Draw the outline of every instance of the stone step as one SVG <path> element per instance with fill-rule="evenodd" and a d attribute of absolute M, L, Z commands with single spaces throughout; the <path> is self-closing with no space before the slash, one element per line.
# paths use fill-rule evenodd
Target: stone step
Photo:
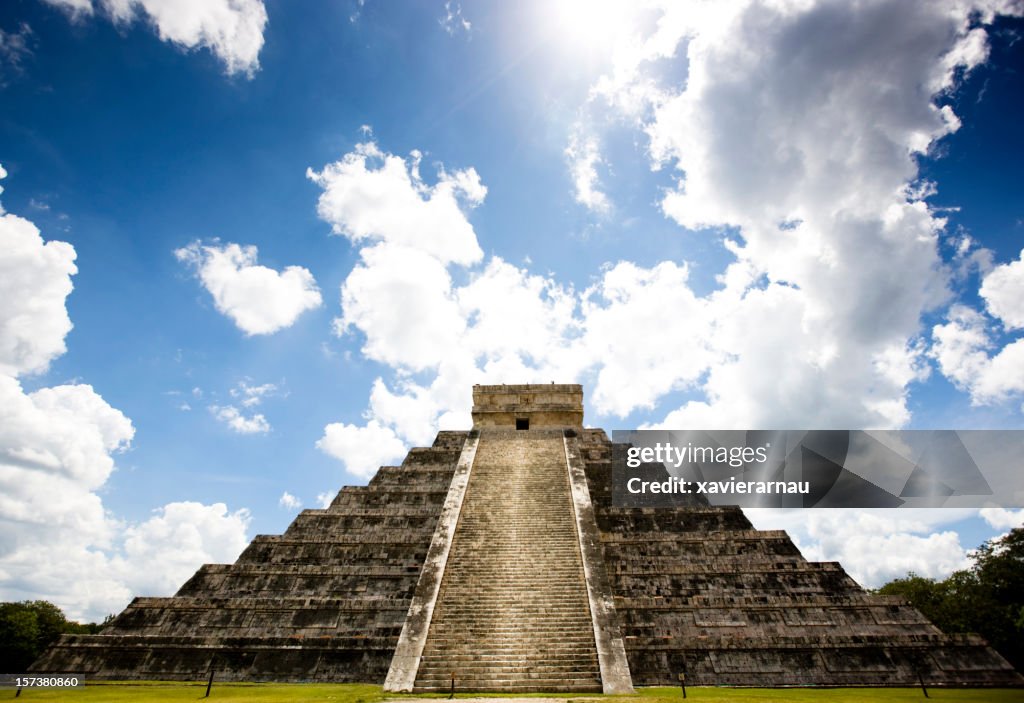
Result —
<path fill-rule="evenodd" d="M 580 637 L 585 638 L 593 634 L 586 631 L 592 622 L 588 620 L 564 620 L 548 623 L 544 621 L 530 621 L 525 618 L 517 621 L 486 622 L 454 621 L 437 629 L 436 634 L 439 638 L 456 639 L 482 632 L 498 633 L 503 632 L 542 635 L 547 635 L 553 637 Z"/>
<path fill-rule="evenodd" d="M 571 684 L 565 685 L 558 683 L 539 685 L 520 685 L 507 682 L 485 682 L 462 688 L 456 688 L 457 692 L 466 691 L 481 692 L 518 693 L 522 694 L 541 693 L 599 693 L 603 690 L 600 684 L 590 685 Z M 416 688 L 417 692 L 432 693 L 448 693 L 450 689 L 446 686 Z"/>
<path fill-rule="evenodd" d="M 513 626 L 525 622 L 546 622 L 554 624 L 570 623 L 572 624 L 593 622 L 587 613 L 576 613 L 568 611 L 557 611 L 551 614 L 540 609 L 529 611 L 519 609 L 502 604 L 499 613 L 494 613 L 494 608 L 485 608 L 463 609 L 453 612 L 447 612 L 435 613 L 436 617 L 435 622 L 439 625 L 446 622 L 454 622 L 461 623 L 460 618 L 468 618 L 474 621 L 483 621 L 496 619 L 490 615 L 500 615 L 500 621 Z M 587 604 L 579 604 L 581 608 L 585 608 Z"/>
<path fill-rule="evenodd" d="M 542 586 L 553 592 L 560 591 L 570 593 L 577 592 L 571 585 L 571 579 L 577 575 L 574 569 L 560 573 L 553 576 L 546 576 L 542 578 L 532 577 L 528 574 L 511 574 L 496 572 L 490 577 L 465 576 L 457 574 L 453 575 L 453 579 L 459 579 L 446 584 L 446 592 L 452 592 L 457 588 L 473 587 L 474 591 L 479 587 L 488 591 L 511 591 L 524 585 L 533 585 Z M 503 579 L 508 579 L 514 582 L 508 585 Z M 499 577 L 502 581 L 493 581 Z M 565 582 L 570 578 L 569 585 Z M 524 595 L 529 594 L 528 590 Z"/>
<path fill-rule="evenodd" d="M 471 571 L 460 565 L 452 570 L 452 574 L 465 574 L 471 577 L 475 575 L 498 575 L 505 573 L 511 575 L 520 574 L 527 575 L 538 580 L 555 580 L 549 571 L 568 573 L 575 571 L 571 568 L 571 561 L 575 555 L 571 552 L 542 556 L 533 564 L 534 570 L 525 569 L 514 561 L 520 557 L 515 551 L 511 551 L 506 554 L 494 555 L 481 555 L 481 560 L 488 560 L 480 565 L 480 570 Z M 536 573 L 544 566 L 543 573 Z"/>
<path fill-rule="evenodd" d="M 518 563 L 518 559 L 522 559 L 520 552 L 524 543 L 529 542 L 544 544 L 542 540 L 520 540 L 514 543 L 518 548 L 500 552 L 491 542 L 485 543 L 475 548 L 471 545 L 463 545 L 463 550 L 471 555 L 474 551 L 481 562 L 478 566 L 485 570 L 494 570 L 525 573 L 530 574 L 537 578 L 545 578 L 547 570 L 538 568 L 546 565 L 553 569 L 565 571 L 570 571 L 576 552 L 570 551 L 559 551 L 549 554 L 537 554 L 537 560 L 531 563 L 532 569 L 524 568 L 526 565 Z M 479 574 L 480 570 L 470 570 L 460 563 L 451 573 Z"/>
<path fill-rule="evenodd" d="M 481 628 L 480 632 L 465 630 L 454 632 L 440 632 L 433 645 L 427 642 L 426 651 L 444 651 L 458 647 L 473 648 L 478 651 L 490 648 L 513 648 L 545 651 L 555 649 L 571 649 L 588 643 L 588 635 L 581 631 L 571 633 L 564 630 L 532 633 L 498 629 L 490 630 Z M 482 635 L 494 635 L 485 639 Z"/>
<path fill-rule="evenodd" d="M 550 651 L 533 650 L 522 652 L 513 662 L 520 662 L 524 665 L 532 665 L 537 663 L 557 665 L 561 664 L 588 665 L 594 661 L 591 655 L 581 654 L 577 651 Z M 423 659 L 424 664 L 436 668 L 439 662 L 446 662 L 452 666 L 472 665 L 483 662 L 493 662 L 502 663 L 512 661 L 503 654 L 491 652 L 469 653 L 448 652 L 444 657 L 438 654 L 425 655 Z"/>
<path fill-rule="evenodd" d="M 587 601 L 581 601 L 574 598 L 563 603 L 559 609 L 550 611 L 544 608 L 544 595 L 549 596 L 550 600 L 557 599 L 565 595 L 556 591 L 539 591 L 534 593 L 528 598 L 524 597 L 514 598 L 515 592 L 511 591 L 493 591 L 485 597 L 478 594 L 471 597 L 467 596 L 465 605 L 452 610 L 451 606 L 437 609 L 437 615 L 461 612 L 474 613 L 486 616 L 488 612 L 500 606 L 503 612 L 535 613 L 539 615 L 549 614 L 554 615 L 562 613 L 574 612 L 571 606 L 587 609 Z M 452 598 L 458 598 L 463 594 L 450 591 L 447 595 Z"/>
<path fill-rule="evenodd" d="M 455 687 L 456 691 L 486 691 L 527 693 L 532 692 L 601 692 L 601 684 L 599 679 L 585 677 L 571 678 L 536 678 L 516 676 L 515 677 L 470 679 L 460 681 L 457 677 Z M 423 686 L 417 686 L 416 690 L 426 692 L 435 691 L 444 692 L 450 689 L 450 678 L 431 682 Z"/>
<path fill-rule="evenodd" d="M 529 651 L 530 652 L 486 653 L 475 659 L 470 653 L 456 653 L 449 657 L 430 656 L 422 661 L 420 674 L 424 676 L 434 674 L 439 671 L 446 674 L 453 671 L 467 673 L 478 668 L 521 668 L 538 671 L 550 666 L 553 670 L 579 671 L 587 674 L 596 673 L 597 660 L 558 652 L 545 660 L 541 652 Z"/>
<path fill-rule="evenodd" d="M 528 583 L 523 587 L 529 586 L 533 589 L 527 593 L 517 589 L 500 590 L 496 589 L 484 592 L 477 592 L 460 589 L 448 589 L 444 595 L 460 601 L 458 609 L 486 609 L 492 607 L 497 602 L 502 602 L 510 610 L 537 610 L 558 599 L 565 598 L 565 600 L 558 600 L 558 606 L 553 606 L 553 610 L 542 610 L 547 612 L 571 611 L 588 602 L 584 599 L 575 598 L 577 594 L 554 589 L 544 589 Z M 446 609 L 439 608 L 436 610 L 450 612 Z"/>
<path fill-rule="evenodd" d="M 573 626 L 592 623 L 591 619 L 582 615 L 568 614 L 557 615 L 538 613 L 518 613 L 514 610 L 502 609 L 500 622 L 508 627 L 516 627 L 527 624 L 547 623 L 550 630 L 561 631 Z M 483 619 L 484 611 L 476 611 L 438 614 L 437 626 L 441 628 L 447 623 L 458 625 L 459 632 L 465 628 L 466 623 L 488 622 L 494 618 Z M 438 633 L 445 630 L 439 628 Z"/>
<path fill-rule="evenodd" d="M 532 577 L 528 574 L 508 574 L 496 573 L 491 577 L 481 577 L 453 574 L 453 581 L 446 585 L 446 592 L 452 592 L 456 589 L 470 586 L 475 588 L 478 586 L 489 591 L 514 590 L 503 579 L 513 580 L 511 586 L 520 587 L 526 584 L 543 586 L 552 591 L 576 592 L 566 580 L 576 576 L 576 571 L 572 570 L 561 573 L 554 576 Z M 494 578 L 501 578 L 503 581 L 495 581 Z M 528 590 L 524 595 L 530 594 Z"/>
<path fill-rule="evenodd" d="M 496 547 L 492 545 L 482 545 L 474 551 L 479 553 L 480 568 L 488 568 L 499 569 L 507 565 L 521 565 L 527 562 L 531 564 L 550 564 L 552 568 L 564 567 L 567 561 L 571 560 L 575 553 L 567 550 L 563 552 L 552 546 L 554 552 L 537 556 L 540 561 L 528 560 L 522 555 L 521 548 L 522 541 L 516 542 L 517 552 L 510 549 L 507 553 L 498 552 Z M 528 575 L 536 577 L 544 577 L 544 571 Z M 459 563 L 457 571 L 466 568 Z"/>
<path fill-rule="evenodd" d="M 568 624 L 573 625 L 592 622 L 589 618 L 573 613 L 566 613 L 561 615 L 545 614 L 541 612 L 525 613 L 509 609 L 504 609 L 501 614 L 503 620 L 510 628 L 526 622 L 535 622 L 543 616 L 543 622 L 558 627 Z M 460 625 L 461 630 L 464 623 L 461 618 L 468 622 L 478 622 L 486 611 L 482 609 L 477 611 L 462 611 L 455 613 L 439 615 L 438 628 L 444 627 L 447 623 Z M 444 631 L 440 628 L 438 632 Z"/>
<path fill-rule="evenodd" d="M 503 594 L 518 593 L 524 600 L 537 595 L 533 588 L 542 589 L 543 593 L 551 595 L 565 595 L 576 594 L 575 590 L 567 586 L 564 581 L 560 583 L 549 580 L 530 579 L 526 577 L 516 577 L 514 582 L 510 584 L 493 582 L 487 580 L 475 581 L 463 580 L 457 583 L 448 584 L 444 592 L 448 594 L 459 594 L 460 590 L 476 594 L 485 599 L 491 594 Z M 575 573 L 565 575 L 569 578 L 576 577 Z M 522 590 L 526 586 L 530 586 L 532 590 Z M 584 597 L 579 600 L 586 601 Z"/>
<path fill-rule="evenodd" d="M 596 655 L 583 655 L 579 654 L 580 646 L 558 649 L 550 647 L 538 648 L 522 644 L 506 646 L 481 647 L 457 646 L 445 647 L 439 650 L 431 648 L 424 652 L 421 662 L 421 672 L 443 664 L 437 664 L 455 658 L 464 658 L 485 657 L 493 661 L 521 661 L 527 658 L 538 663 L 560 659 L 565 659 L 581 666 L 585 666 L 589 669 L 596 665 L 597 661 Z"/>
<path fill-rule="evenodd" d="M 599 680 L 598 674 L 570 666 L 547 669 L 540 667 L 533 668 L 520 665 L 510 660 L 506 665 L 488 665 L 477 668 L 439 667 L 428 673 L 423 671 L 422 683 L 428 684 L 434 681 L 450 681 L 452 672 L 455 672 L 456 686 L 460 679 L 464 682 L 474 679 L 490 679 L 509 678 L 517 674 L 525 679 L 582 679 Z"/>
<path fill-rule="evenodd" d="M 472 652 L 513 650 L 520 651 L 572 651 L 583 648 L 589 643 L 585 636 L 569 636 L 553 634 L 545 637 L 535 636 L 527 636 L 527 633 L 500 632 L 483 633 L 491 636 L 487 639 L 474 636 L 478 633 L 466 633 L 464 638 L 450 637 L 439 637 L 435 645 L 428 645 L 424 651 L 442 653 L 461 649 Z"/>
<path fill-rule="evenodd" d="M 482 641 L 486 637 L 523 638 L 527 637 L 547 643 L 556 643 L 560 640 L 566 642 L 586 642 L 594 636 L 586 631 L 591 624 L 580 621 L 567 627 L 559 623 L 551 626 L 537 625 L 527 625 L 517 626 L 513 623 L 505 625 L 485 623 L 477 624 L 454 625 L 449 627 L 439 628 L 435 634 L 437 641 L 449 644 L 460 642 L 468 638 Z"/>
<path fill-rule="evenodd" d="M 447 674 L 450 678 L 450 672 L 455 670 L 457 678 L 460 674 L 464 677 L 506 672 L 545 673 L 554 675 L 561 674 L 580 674 L 580 665 L 588 667 L 596 662 L 583 661 L 579 662 L 548 663 L 539 661 L 531 662 L 524 662 L 518 659 L 508 658 L 504 660 L 493 659 L 488 661 L 471 662 L 463 660 L 435 660 L 423 663 L 424 671 L 423 681 L 428 680 L 431 676 Z"/>
<path fill-rule="evenodd" d="M 450 685 L 452 671 L 455 672 L 456 685 L 457 689 L 461 683 L 462 687 L 476 687 L 489 680 L 519 680 L 523 683 L 534 683 L 540 680 L 572 682 L 579 681 L 601 682 L 597 674 L 568 667 L 557 669 L 531 669 L 527 667 L 509 665 L 505 667 L 496 666 L 476 669 L 440 669 L 421 678 L 418 682 L 419 686 Z"/>
<path fill-rule="evenodd" d="M 444 589 L 444 593 L 453 595 L 474 594 L 483 600 L 493 599 L 495 594 L 517 594 L 521 596 L 520 600 L 537 599 L 542 593 L 551 596 L 565 596 L 576 595 L 575 589 L 569 588 L 564 583 L 557 583 L 547 580 L 542 581 L 522 577 L 509 584 L 496 584 L 485 580 L 477 582 L 464 581 L 456 584 L 450 584 Z M 566 574 L 566 578 L 575 578 L 577 574 Z M 587 602 L 585 598 L 579 598 L 576 602 Z M 523 591 L 524 587 L 530 587 L 529 591 Z"/>
<path fill-rule="evenodd" d="M 586 631 L 591 622 L 577 621 L 567 624 L 555 623 L 549 626 L 541 624 L 524 624 L 511 623 L 505 624 L 477 623 L 454 624 L 437 630 L 436 635 L 439 641 L 456 641 L 469 637 L 475 637 L 485 633 L 510 637 L 516 636 L 523 637 L 528 635 L 532 637 L 548 640 L 556 638 L 564 638 L 568 640 L 586 640 L 588 636 L 592 638 L 592 634 Z"/>

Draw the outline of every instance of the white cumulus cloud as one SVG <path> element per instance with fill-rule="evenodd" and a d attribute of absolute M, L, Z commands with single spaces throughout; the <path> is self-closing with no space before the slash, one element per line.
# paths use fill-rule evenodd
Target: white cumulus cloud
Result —
<path fill-rule="evenodd" d="M 405 446 L 390 428 L 384 427 L 372 420 L 362 427 L 341 423 L 331 423 L 324 428 L 324 435 L 315 445 L 327 454 L 343 462 L 347 471 L 357 477 L 368 478 L 374 475 L 379 467 L 401 459 L 406 452 Z"/>
<path fill-rule="evenodd" d="M 904 577 L 909 571 L 928 578 L 944 578 L 954 571 L 969 567 L 968 553 L 950 524 L 978 513 L 972 510 L 930 509 L 868 510 L 837 509 L 787 510 L 747 509 L 746 513 L 757 529 L 785 529 L 799 546 L 804 556 L 813 561 L 839 561 L 856 581 L 865 587 L 876 588 L 893 579 Z"/>
<path fill-rule="evenodd" d="M 997 13 L 1021 14 L 1019 4 L 874 0 L 857 4 L 821 2 L 647 2 L 641 12 L 623 15 L 609 53 L 611 69 L 596 80 L 571 129 L 567 149 L 578 201 L 590 202 L 598 162 L 610 166 L 599 149 L 601 131 L 609 126 L 637 125 L 647 138 L 652 167 L 673 171 L 677 184 L 662 197 L 662 212 L 698 236 L 719 240 L 736 260 L 719 275 L 720 289 L 685 307 L 677 325 L 693 328 L 691 337 L 672 337 L 668 323 L 660 326 L 658 339 L 677 352 L 684 372 L 666 377 L 647 393 L 630 384 L 635 377 L 599 367 L 595 397 L 605 398 L 600 407 L 622 414 L 636 407 L 650 407 L 669 387 L 697 389 L 704 395 L 668 413 L 664 424 L 694 426 L 901 426 L 909 420 L 908 385 L 928 375 L 920 318 L 948 302 L 950 273 L 938 252 L 938 236 L 946 224 L 923 200 L 935 192 L 935 184 L 919 182 L 916 158 L 961 125 L 951 106 L 938 104 L 962 75 L 988 59 L 987 25 Z M 991 311 L 1012 326 L 1016 269 L 1001 269 L 989 285 Z M 1008 366 L 1009 352 L 992 362 L 993 369 Z M 686 78 L 674 78 L 669 66 L 677 67 Z"/>
<path fill-rule="evenodd" d="M 168 595 L 204 561 L 233 559 L 244 546 L 248 515 L 244 510 L 229 513 L 223 504 L 173 503 L 157 509 L 153 518 L 133 526 L 106 511 L 100 495 L 116 468 L 115 458 L 128 448 L 136 430 L 128 417 L 108 404 L 92 386 L 82 383 L 63 384 L 25 392 L 17 376 L 40 371 L 65 349 L 64 337 L 71 327 L 64 302 L 72 289 L 70 278 L 75 272 L 75 251 L 67 242 L 44 242 L 31 222 L 7 213 L 0 220 L 0 454 L 0 600 L 46 599 L 55 603 L 76 619 L 97 620 L 124 607 L 134 594 Z M 160 570 L 142 568 L 150 563 L 161 563 Z"/>
<path fill-rule="evenodd" d="M 998 529 L 1009 529 L 1024 526 L 1024 509 L 1013 510 L 999 507 L 994 508 L 984 508 L 980 510 L 980 516 L 992 527 Z"/>
<path fill-rule="evenodd" d="M 363 351 L 369 357 L 391 365 L 420 370 L 434 366 L 457 346 L 466 326 L 453 295 L 451 278 L 444 264 L 436 258 L 416 248 L 398 244 L 382 243 L 362 249 L 360 261 L 343 283 L 341 293 L 343 314 L 336 324 L 337 331 L 342 333 L 353 327 L 367 335 Z"/>
<path fill-rule="evenodd" d="M 175 257 L 194 268 L 200 281 L 213 297 L 217 310 L 231 318 L 247 336 L 271 334 L 292 325 L 303 312 L 321 306 L 322 298 L 313 276 L 307 269 L 297 266 L 286 267 L 282 272 L 257 264 L 258 247 L 228 243 L 223 245 L 194 242 L 175 251 Z"/>
<path fill-rule="evenodd" d="M 1024 392 L 1024 338 L 1016 339 L 991 354 L 994 343 L 991 338 L 990 326 L 984 315 L 967 306 L 957 305 L 951 308 L 947 315 L 947 322 L 933 327 L 932 334 L 933 344 L 929 353 L 937 362 L 942 373 L 959 388 L 969 393 L 974 404 L 981 405 L 999 403 Z"/>
<path fill-rule="evenodd" d="M 223 423 L 233 431 L 239 434 L 261 434 L 269 432 L 271 428 L 270 424 L 262 413 L 254 413 L 250 415 L 246 415 L 236 407 L 231 405 L 212 405 L 208 408 L 215 418 Z"/>
<path fill-rule="evenodd" d="M 73 328 L 65 307 L 65 300 L 72 290 L 71 276 L 77 272 L 74 248 L 66 242 L 54 241 L 44 242 L 38 229 L 32 222 L 10 213 L 0 214 L 0 359 L 0 373 L 11 375 L 46 371 L 51 360 L 65 353 L 64 337 Z"/>
<path fill-rule="evenodd" d="M 1020 257 L 1011 263 L 997 266 L 984 277 L 980 290 L 980 295 L 985 301 L 988 311 L 1002 322 L 1006 328 L 1012 330 L 1024 328 L 1024 250 L 1022 250 Z"/>
<path fill-rule="evenodd" d="M 286 491 L 284 491 L 278 501 L 280 507 L 289 510 L 294 510 L 302 507 L 302 501 L 295 496 Z"/>
<path fill-rule="evenodd" d="M 14 379 L 0 375 L 0 600 L 45 599 L 56 603 L 74 619 L 98 620 L 123 608 L 134 594 L 169 595 L 203 562 L 233 560 L 245 545 L 248 519 L 244 510 L 229 515 L 223 505 L 205 506 L 196 503 L 167 505 L 157 510 L 154 517 L 135 526 L 108 513 L 99 494 L 115 470 L 115 457 L 128 447 L 135 430 L 128 418 L 105 402 L 90 386 L 81 384 L 50 387 L 26 394 Z M 153 563 L 162 564 L 160 569 L 144 568 Z"/>
<path fill-rule="evenodd" d="M 807 419 L 832 426 L 898 426 L 907 422 L 906 383 L 917 375 L 893 376 L 885 359 L 915 353 L 921 315 L 947 300 L 947 276 L 936 246 L 944 221 L 933 215 L 911 187 L 918 175 L 914 156 L 960 125 L 951 109 L 934 105 L 940 91 L 950 87 L 954 70 L 974 67 L 984 56 L 967 14 L 942 3 L 874 2 L 854 6 L 840 3 L 738 3 L 704 16 L 670 15 L 681 24 L 689 70 L 685 87 L 662 95 L 645 126 L 655 166 L 671 165 L 679 174 L 678 185 L 661 203 L 666 215 L 692 230 L 734 226 L 739 236 L 725 242 L 737 260 L 723 274 L 724 290 L 710 297 L 717 341 L 729 357 L 711 369 L 704 387 L 706 399 L 685 404 L 667 422 L 758 425 Z M 920 366 L 913 358 L 904 367 Z"/>
<path fill-rule="evenodd" d="M 147 22 L 153 25 L 161 39 L 186 49 L 205 48 L 213 52 L 224 64 L 228 74 L 243 73 L 252 76 L 259 67 L 258 57 L 264 42 L 264 30 L 267 23 L 267 12 L 262 0 L 111 0 L 44 0 L 51 4 L 66 9 L 77 19 L 101 10 L 110 16 L 115 23 L 130 23 L 140 16 Z"/>
<path fill-rule="evenodd" d="M 0 513 L 5 520 L 49 528 L 78 527 L 86 538 L 104 541 L 108 538 L 106 521 L 99 498 L 93 492 L 104 484 L 114 470 L 113 454 L 128 447 L 135 431 L 129 419 L 106 403 L 90 386 L 82 384 L 48 387 L 26 395 L 17 380 L 8 376 L 0 376 L 0 453 L 1 471 Z M 4 532 L 6 547 L 17 548 L 16 531 Z"/>
<path fill-rule="evenodd" d="M 382 152 L 374 142 L 368 142 L 318 172 L 309 169 L 306 175 L 324 190 L 319 200 L 318 211 L 322 219 L 331 224 L 335 233 L 344 235 L 356 243 L 379 241 L 416 249 L 432 256 L 444 264 L 451 262 L 469 265 L 482 257 L 473 229 L 463 212 L 482 203 L 487 192 L 475 170 L 470 168 L 449 173 L 441 168 L 434 186 L 427 185 L 420 176 L 421 153 L 415 151 L 408 161 L 399 156 Z"/>
<path fill-rule="evenodd" d="M 478 268 L 482 254 L 467 213 L 484 199 L 486 189 L 473 168 L 450 172 L 440 165 L 437 185 L 427 186 L 419 176 L 419 153 L 407 160 L 382 151 L 375 143 L 366 143 L 318 173 L 310 170 L 310 176 L 324 189 L 318 212 L 334 229 L 361 246 L 359 260 L 341 286 L 342 315 L 336 322 L 336 332 L 364 336 L 363 354 L 400 371 L 391 388 L 381 378 L 374 384 L 366 425 L 330 424 L 319 446 L 359 475 L 372 471 L 383 461 L 403 456 L 406 442 L 427 442 L 438 427 L 457 428 L 469 424 L 469 387 L 480 380 L 561 379 L 575 375 L 579 363 L 566 342 L 580 330 L 572 312 L 578 303 L 571 288 L 559 286 L 548 277 L 533 275 L 496 257 Z M 378 437 L 385 456 L 359 456 L 359 437 Z M 454 284 L 451 267 L 463 267 L 469 278 L 462 286 Z M 424 385 L 408 376 L 421 371 L 431 380 Z"/>
<path fill-rule="evenodd" d="M 579 346 L 580 359 L 599 369 L 591 399 L 600 412 L 622 416 L 639 407 L 652 408 L 661 396 L 674 389 L 692 386 L 721 355 L 712 348 L 713 341 L 711 313 L 706 302 L 697 298 L 688 286 L 688 267 L 667 261 L 648 269 L 628 262 L 621 262 L 605 271 L 600 281 L 583 294 L 584 335 Z M 643 331 L 650 331 L 658 335 L 655 343 Z"/>
<path fill-rule="evenodd" d="M 231 513 L 224 503 L 204 504 L 191 501 L 170 503 L 153 511 L 153 516 L 140 524 L 128 526 L 124 531 L 123 554 L 117 565 L 126 574 L 125 578 L 133 593 L 149 595 L 174 593 L 193 574 L 198 566 L 205 563 L 232 563 L 249 543 L 246 534 L 251 518 L 249 511 L 242 508 Z M 138 567 L 146 564 L 160 564 L 160 569 Z"/>

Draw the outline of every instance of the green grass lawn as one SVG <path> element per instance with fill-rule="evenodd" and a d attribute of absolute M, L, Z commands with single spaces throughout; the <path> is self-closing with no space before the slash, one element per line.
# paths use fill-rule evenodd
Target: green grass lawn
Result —
<path fill-rule="evenodd" d="M 381 686 L 356 684 L 267 684 L 219 683 L 215 681 L 209 699 L 204 698 L 207 683 L 157 682 L 95 682 L 76 689 L 24 689 L 17 701 L 63 701 L 89 703 L 132 701 L 145 702 L 183 702 L 205 701 L 222 703 L 271 702 L 297 703 L 331 701 L 338 703 L 376 703 L 385 697 Z M 13 699 L 16 691 L 4 688 L 0 694 L 0 700 Z"/>
<path fill-rule="evenodd" d="M 206 683 L 150 682 L 96 682 L 79 689 L 24 689 L 18 701 L 118 702 L 123 701 L 214 701 L 223 703 L 266 702 L 298 703 L 328 701 L 339 703 L 378 703 L 385 700 L 415 701 L 424 698 L 448 698 L 440 695 L 403 695 L 385 694 L 379 686 L 355 684 L 268 684 L 214 683 L 210 699 L 204 699 Z M 755 703 L 785 703 L 805 701 L 823 701 L 829 703 L 858 703 L 866 701 L 900 702 L 905 701 L 956 701 L 962 703 L 1024 703 L 1024 689 L 929 689 L 930 699 L 925 699 L 919 688 L 841 689 L 762 689 L 689 687 L 687 703 L 705 701 Z M 542 697 L 558 697 L 567 701 L 621 703 L 682 703 L 681 689 L 672 687 L 641 688 L 634 696 L 609 696 L 566 694 L 549 694 Z M 14 699 L 14 689 L 1 689 L 0 700 Z M 459 694 L 456 698 L 480 697 L 469 693 Z"/>

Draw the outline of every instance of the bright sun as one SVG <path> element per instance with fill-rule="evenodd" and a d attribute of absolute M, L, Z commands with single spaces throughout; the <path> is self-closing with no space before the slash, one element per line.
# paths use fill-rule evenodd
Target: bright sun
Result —
<path fill-rule="evenodd" d="M 553 23 L 559 34 L 559 38 L 567 48 L 576 51 L 599 51 L 612 48 L 617 39 L 625 35 L 630 31 L 638 8 L 643 3 L 620 0 L 554 0 L 543 5 L 544 11 L 551 13 Z"/>

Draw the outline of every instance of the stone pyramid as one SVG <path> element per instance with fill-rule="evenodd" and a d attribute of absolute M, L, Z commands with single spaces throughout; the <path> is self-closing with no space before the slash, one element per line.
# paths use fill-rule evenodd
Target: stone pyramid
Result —
<path fill-rule="evenodd" d="M 868 594 L 835 563 L 806 562 L 784 531 L 755 531 L 740 509 L 700 504 L 678 509 L 615 508 L 611 500 L 612 443 L 601 429 L 584 429 L 580 385 L 474 386 L 473 431 L 439 433 L 432 447 L 412 449 L 400 467 L 382 467 L 366 487 L 344 487 L 327 510 L 304 510 L 281 536 L 258 535 L 233 565 L 204 565 L 172 598 L 137 598 L 99 635 L 66 635 L 32 666 L 35 672 L 78 672 L 105 679 L 199 679 L 213 669 L 220 680 L 374 682 L 396 691 L 463 690 L 628 692 L 636 685 L 675 684 L 680 673 L 693 685 L 916 685 L 920 677 L 930 685 L 1023 685 L 1024 679 L 977 636 L 946 636 L 901 599 Z"/>

